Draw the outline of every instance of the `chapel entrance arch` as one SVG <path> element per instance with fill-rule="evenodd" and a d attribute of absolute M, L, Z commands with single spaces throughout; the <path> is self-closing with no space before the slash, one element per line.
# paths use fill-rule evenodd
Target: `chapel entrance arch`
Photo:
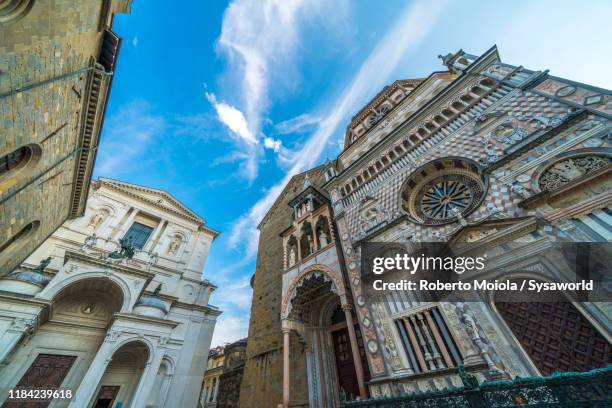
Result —
<path fill-rule="evenodd" d="M 360 353 L 356 327 L 342 280 L 335 277 L 332 272 L 324 267 L 319 268 L 315 265 L 302 273 L 293 280 L 284 296 L 282 316 L 283 321 L 284 351 L 283 406 L 288 406 L 290 393 L 289 350 L 290 331 L 295 331 L 307 344 L 307 361 L 309 400 L 310 405 L 323 408 L 339 406 L 342 386 L 346 395 L 367 397 L 363 367 L 365 363 Z M 344 321 L 338 317 L 338 313 L 344 314 Z M 335 312 L 336 323 L 331 319 Z"/>

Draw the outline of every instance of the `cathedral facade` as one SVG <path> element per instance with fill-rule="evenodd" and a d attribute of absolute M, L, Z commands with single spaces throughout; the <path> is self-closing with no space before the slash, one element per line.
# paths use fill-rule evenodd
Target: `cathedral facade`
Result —
<path fill-rule="evenodd" d="M 210 228 L 202 218 L 166 192 L 106 178 L 93 182 L 83 217 L 67 221 L 22 264 L 0 280 L 0 386 L 3 390 L 27 387 L 64 389 L 72 392 L 71 399 L 56 399 L 51 406 L 91 407 L 197 407 L 211 341 L 219 310 L 208 303 L 215 286 L 201 276 L 210 247 L 218 232 Z M 5 407 L 21 406 L 3 391 L 0 401 Z"/>
<path fill-rule="evenodd" d="M 84 211 L 98 144 L 99 135 L 115 69 L 121 40 L 112 30 L 114 14 L 130 12 L 130 0 L 87 1 L 12 0 L 0 2 L 0 271 L 0 276 L 7 274 L 23 261 L 66 220 L 81 216 Z"/>
<path fill-rule="evenodd" d="M 609 242 L 612 238 L 610 121 L 612 113 L 612 92 L 501 61 L 496 46 L 477 57 L 461 51 L 441 57 L 446 69 L 420 79 L 399 80 L 386 87 L 354 116 L 347 127 L 344 148 L 336 159 L 292 178 L 260 224 L 260 236 L 245 368 L 240 395 L 241 407 L 337 407 L 341 398 L 369 398 L 460 387 L 463 368 L 479 381 L 548 375 L 557 371 L 586 371 L 612 363 L 612 306 L 610 302 L 511 303 L 499 301 L 498 293 L 490 291 L 481 302 L 426 302 L 397 291 L 376 301 L 367 300 L 361 272 L 361 249 L 365 242 L 455 242 L 472 245 L 512 244 L 517 248 L 512 261 L 520 260 L 521 276 L 534 276 L 543 271 L 557 274 L 533 255 L 557 240 L 576 242 Z M 502 272 L 506 266 L 500 256 L 494 267 Z"/>

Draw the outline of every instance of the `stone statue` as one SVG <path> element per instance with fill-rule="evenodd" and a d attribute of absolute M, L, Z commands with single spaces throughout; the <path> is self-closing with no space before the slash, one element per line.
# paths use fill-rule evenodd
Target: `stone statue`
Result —
<path fill-rule="evenodd" d="M 94 230 L 97 229 L 103 220 L 105 216 L 101 213 L 95 213 L 91 218 L 87 227 Z"/>
<path fill-rule="evenodd" d="M 41 260 L 41 261 L 37 267 L 36 270 L 36 272 L 43 273 L 48 265 L 49 265 L 52 259 L 51 257 L 47 257 L 46 259 Z"/>
<path fill-rule="evenodd" d="M 311 234 L 309 234 L 307 235 L 308 247 L 308 254 L 312 254 L 314 251 L 314 247 L 313 238 Z"/>
<path fill-rule="evenodd" d="M 120 251 L 115 251 L 109 254 L 108 257 L 114 259 L 132 259 L 135 252 L 135 247 L 134 249 L 132 238 L 128 237 L 129 238 L 119 239 L 120 247 Z"/>
<path fill-rule="evenodd" d="M 323 247 L 327 246 L 329 242 L 328 241 L 327 236 L 324 230 L 322 229 L 323 228 L 319 229 L 319 243 L 321 247 Z"/>
<path fill-rule="evenodd" d="M 181 240 L 179 237 L 175 237 L 171 242 L 169 245 L 167 253 L 170 255 L 175 255 L 180 245 Z"/>
<path fill-rule="evenodd" d="M 89 248 L 95 247 L 97 243 L 97 238 L 98 238 L 94 232 L 91 236 L 86 237 L 85 242 L 84 240 L 84 245 Z"/>
<path fill-rule="evenodd" d="M 289 266 L 291 266 L 295 265 L 296 261 L 296 254 L 295 250 L 293 246 L 291 246 L 289 252 Z"/>
<path fill-rule="evenodd" d="M 461 316 L 466 328 L 468 333 L 469 333 L 473 343 L 478 349 L 482 358 L 484 359 L 489 369 L 489 374 L 496 378 L 503 377 L 504 373 L 493 361 L 487 350 L 487 346 L 485 340 L 481 336 L 477 325 L 474 319 L 470 314 L 463 310 Z"/>
<path fill-rule="evenodd" d="M 155 297 L 159 297 L 161 289 L 162 289 L 162 284 L 160 283 L 156 288 L 153 293 L 154 298 Z"/>

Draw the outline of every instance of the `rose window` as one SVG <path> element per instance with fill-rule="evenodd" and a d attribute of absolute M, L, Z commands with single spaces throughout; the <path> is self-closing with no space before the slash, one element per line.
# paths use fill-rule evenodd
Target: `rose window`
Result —
<path fill-rule="evenodd" d="M 450 176 L 437 179 L 432 182 L 427 184 L 420 198 L 420 208 L 422 213 L 428 218 L 443 220 L 452 217 L 468 208 L 472 202 L 474 193 L 469 184 L 464 182 L 459 175 L 451 175 Z"/>
<path fill-rule="evenodd" d="M 486 184 L 478 166 L 471 161 L 464 159 L 439 159 L 415 170 L 405 183 L 402 196 L 402 205 L 404 209 L 415 222 L 427 225 L 440 225 L 456 221 L 459 215 L 466 216 L 477 208 L 483 200 L 486 188 Z"/>

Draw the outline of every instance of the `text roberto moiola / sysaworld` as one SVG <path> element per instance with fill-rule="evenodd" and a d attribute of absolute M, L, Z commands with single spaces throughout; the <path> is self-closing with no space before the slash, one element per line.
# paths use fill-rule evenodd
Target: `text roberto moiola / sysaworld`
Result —
<path fill-rule="evenodd" d="M 593 280 L 584 280 L 577 282 L 543 282 L 537 279 L 509 280 L 490 280 L 484 279 L 462 280 L 447 282 L 438 279 L 434 280 L 422 279 L 418 280 L 408 279 L 401 279 L 388 282 L 382 279 L 375 279 L 372 283 L 373 289 L 379 291 L 469 291 L 473 290 L 500 291 L 522 291 L 526 290 L 538 293 L 549 291 L 593 291 Z M 398 254 L 392 257 L 375 257 L 372 261 L 372 272 L 377 276 L 389 271 L 405 273 L 412 275 L 418 272 L 446 272 L 451 271 L 459 275 L 469 272 L 477 272 L 485 270 L 486 257 L 461 257 L 413 256 Z"/>

